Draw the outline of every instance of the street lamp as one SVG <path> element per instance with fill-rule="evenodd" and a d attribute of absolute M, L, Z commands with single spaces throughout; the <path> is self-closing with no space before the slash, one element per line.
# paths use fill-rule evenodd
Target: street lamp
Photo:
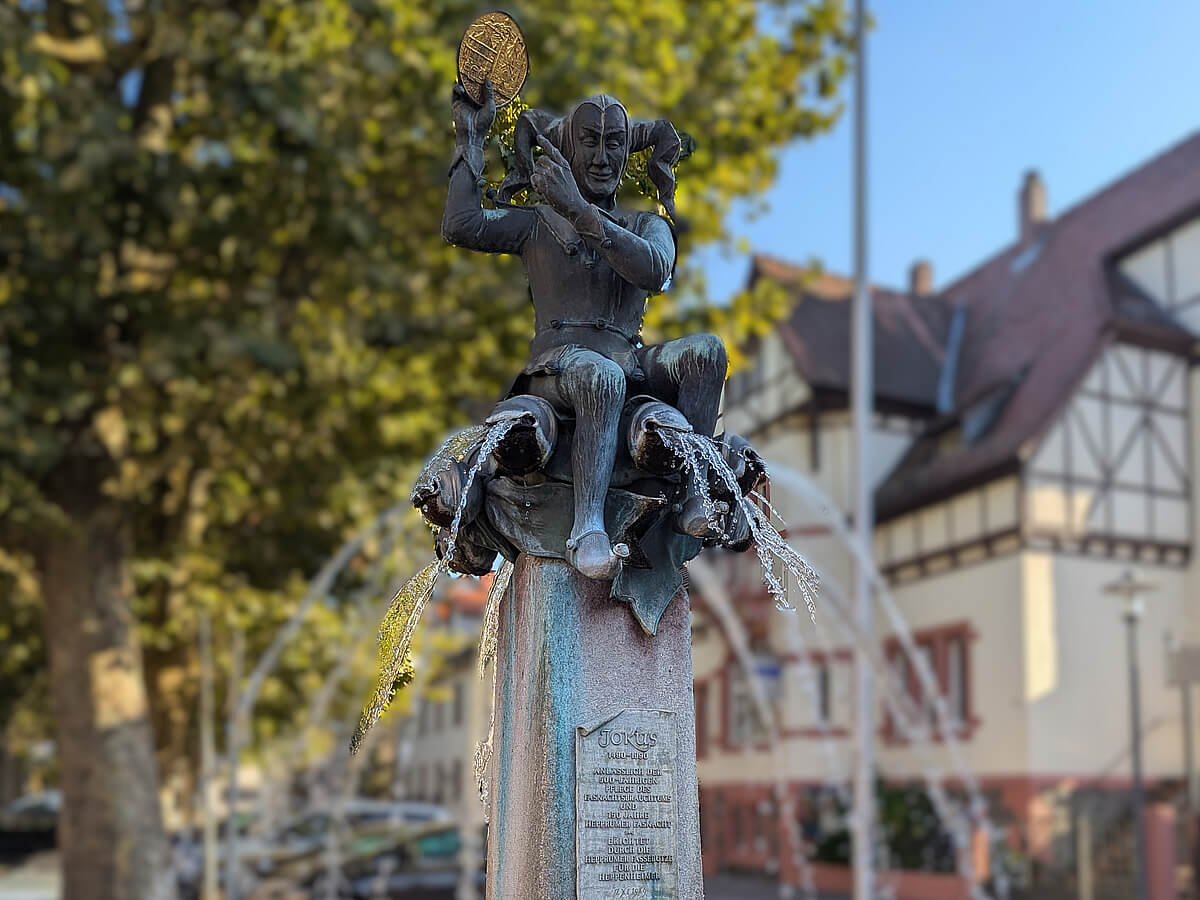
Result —
<path fill-rule="evenodd" d="M 1136 631 L 1137 624 L 1144 611 L 1142 595 L 1154 591 L 1157 586 L 1138 579 L 1132 571 L 1126 570 L 1119 578 L 1102 589 L 1104 593 L 1120 596 L 1122 617 L 1127 627 L 1127 650 L 1129 673 L 1131 732 L 1131 751 L 1133 775 L 1133 811 L 1136 840 L 1136 866 L 1135 883 L 1137 900 L 1147 900 L 1147 869 L 1144 812 L 1144 794 L 1142 766 L 1140 694 Z"/>

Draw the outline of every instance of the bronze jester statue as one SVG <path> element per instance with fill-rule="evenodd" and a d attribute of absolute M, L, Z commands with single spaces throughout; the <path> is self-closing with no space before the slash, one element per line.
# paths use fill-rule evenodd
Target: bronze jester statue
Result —
<path fill-rule="evenodd" d="M 511 559 L 519 552 L 563 558 L 588 579 L 614 580 L 614 595 L 633 602 L 649 589 L 651 607 L 664 606 L 677 587 L 679 566 L 706 542 L 746 549 L 750 537 L 739 497 L 721 497 L 724 483 L 700 484 L 708 476 L 702 460 L 682 458 L 668 432 L 689 432 L 713 440 L 726 366 L 724 345 L 715 335 L 694 335 L 655 346 L 643 346 L 640 334 L 648 296 L 663 290 L 675 266 L 676 242 L 672 221 L 658 213 L 625 209 L 617 204 L 617 192 L 632 152 L 650 150 L 649 172 L 663 209 L 674 216 L 674 173 L 682 142 L 669 121 L 631 122 L 623 104 L 608 95 L 589 96 L 564 117 L 529 109 L 521 115 L 514 132 L 515 163 L 490 208 L 483 206 L 484 140 L 497 114 L 491 84 L 484 82 L 481 103 L 456 84 L 452 104 L 456 138 L 442 228 L 448 242 L 472 250 L 521 256 L 537 320 L 529 361 L 487 424 L 510 422 L 509 429 L 468 489 L 466 474 L 475 445 L 457 459 L 436 457 L 414 489 L 413 500 L 445 534 L 457 519 L 450 565 L 461 571 L 486 571 L 498 551 Z M 720 442 L 746 493 L 763 474 L 759 458 L 740 440 Z M 508 201 L 529 186 L 543 202 L 522 206 Z M 638 617 L 651 632 L 655 622 Z"/>

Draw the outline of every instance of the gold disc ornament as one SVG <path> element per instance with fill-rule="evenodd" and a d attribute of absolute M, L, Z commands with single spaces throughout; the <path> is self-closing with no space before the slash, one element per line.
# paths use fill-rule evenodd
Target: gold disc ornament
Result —
<path fill-rule="evenodd" d="M 529 64 L 525 39 L 515 20 L 505 12 L 493 11 L 481 15 L 469 25 L 459 45 L 457 63 L 459 80 L 470 97 L 477 103 L 482 103 L 484 79 L 491 79 L 497 108 L 505 106 L 518 94 L 528 74 Z"/>

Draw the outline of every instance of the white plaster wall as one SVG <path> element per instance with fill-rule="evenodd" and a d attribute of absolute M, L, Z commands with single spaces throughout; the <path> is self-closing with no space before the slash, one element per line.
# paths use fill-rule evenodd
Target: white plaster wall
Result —
<path fill-rule="evenodd" d="M 1200 368 L 1191 368 L 1189 375 L 1189 409 L 1191 468 L 1192 476 L 1191 535 L 1200 534 L 1200 492 L 1200 414 Z M 1187 594 L 1190 599 L 1180 631 L 1183 639 L 1192 644 L 1200 644 L 1200 560 L 1194 546 L 1188 571 Z M 1200 703 L 1200 685 L 1194 688 L 1193 702 L 1194 708 Z"/>
<path fill-rule="evenodd" d="M 1122 575 L 1129 564 L 1095 558 L 1026 551 L 1021 557 L 1025 591 L 1022 603 L 1025 646 L 1030 772 L 1037 775 L 1126 776 L 1129 772 L 1130 723 L 1126 637 L 1119 597 L 1104 594 L 1102 588 Z M 1193 572 L 1168 566 L 1141 566 L 1140 575 L 1158 586 L 1156 592 L 1145 597 L 1145 613 L 1138 627 L 1145 768 L 1148 777 L 1178 776 L 1182 769 L 1182 732 L 1179 719 L 1179 693 L 1166 687 L 1164 635 L 1168 628 L 1180 633 L 1194 626 L 1196 607 Z"/>
<path fill-rule="evenodd" d="M 708 680 L 716 677 L 728 653 L 727 644 L 714 617 L 693 611 L 693 616 L 703 616 L 707 626 L 699 633 L 694 629 L 692 633 L 692 659 L 694 680 Z"/>
<path fill-rule="evenodd" d="M 454 800 L 447 785 L 443 792 L 444 806 L 470 814 L 479 806 L 474 779 L 473 761 L 476 744 L 486 737 L 490 707 L 490 672 L 486 681 L 479 678 L 472 655 L 471 664 L 457 670 L 429 689 L 424 701 L 428 703 L 440 700 L 443 705 L 442 728 L 433 729 L 434 717 L 430 715 L 430 730 L 423 734 L 418 733 L 419 715 L 407 724 L 412 743 L 406 769 L 424 766 L 425 777 L 424 786 L 426 799 L 434 788 L 433 771 L 434 763 L 442 767 L 443 777 L 449 777 L 449 765 L 456 759 L 460 761 L 460 787 L 458 801 Z M 453 721 L 453 691 L 456 683 L 463 689 L 463 721 L 456 725 Z"/>

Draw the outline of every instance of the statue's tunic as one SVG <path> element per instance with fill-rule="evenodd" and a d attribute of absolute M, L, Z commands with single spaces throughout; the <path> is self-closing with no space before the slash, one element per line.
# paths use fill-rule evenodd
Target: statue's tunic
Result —
<path fill-rule="evenodd" d="M 627 212 L 601 213 L 602 232 L 582 237 L 566 219 L 548 206 L 481 208 L 478 183 L 467 165 L 457 165 L 452 172 L 444 222 L 445 236 L 455 244 L 480 251 L 519 255 L 523 262 L 535 309 L 536 331 L 524 375 L 556 374 L 565 347 L 582 347 L 597 352 L 622 366 L 633 393 L 646 378 L 645 364 L 648 348 L 642 348 L 639 336 L 648 295 L 661 289 L 669 278 L 675 259 L 675 241 L 668 221 L 651 212 Z"/>

